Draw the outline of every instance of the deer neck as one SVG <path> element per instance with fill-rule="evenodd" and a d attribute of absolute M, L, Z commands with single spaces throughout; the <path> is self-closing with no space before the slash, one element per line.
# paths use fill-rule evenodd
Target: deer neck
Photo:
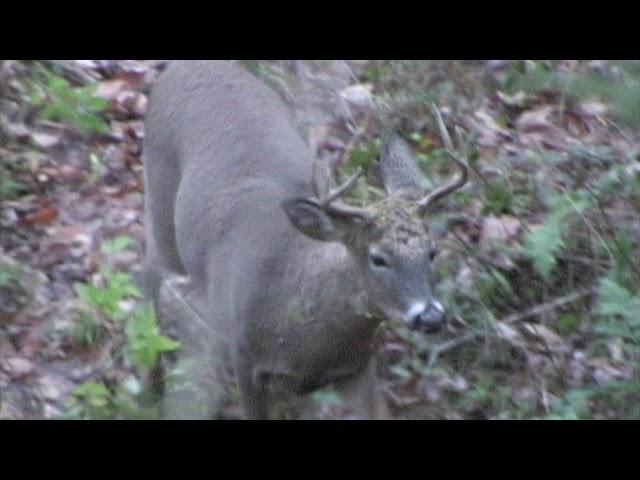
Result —
<path fill-rule="evenodd" d="M 301 268 L 296 277 L 295 289 L 297 293 L 294 298 L 300 299 L 295 305 L 307 319 L 324 323 L 328 329 L 345 332 L 349 330 L 362 334 L 369 330 L 372 334 L 379 323 L 377 316 L 372 315 L 363 282 L 359 275 L 355 259 L 341 243 L 313 242 L 312 246 L 302 251 Z"/>

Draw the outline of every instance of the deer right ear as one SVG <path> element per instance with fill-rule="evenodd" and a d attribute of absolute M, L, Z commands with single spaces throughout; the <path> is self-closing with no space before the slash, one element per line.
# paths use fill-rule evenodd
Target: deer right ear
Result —
<path fill-rule="evenodd" d="M 410 199 L 419 199 L 423 194 L 423 179 L 415 157 L 409 145 L 399 135 L 393 134 L 388 137 L 382 150 L 382 154 L 378 166 L 379 174 L 387 194 L 392 195 L 398 195 Z"/>
<path fill-rule="evenodd" d="M 314 239 L 324 241 L 336 241 L 340 239 L 339 229 L 331 217 L 322 207 L 312 200 L 299 198 L 293 198 L 282 201 L 281 205 L 293 226 L 302 233 Z"/>

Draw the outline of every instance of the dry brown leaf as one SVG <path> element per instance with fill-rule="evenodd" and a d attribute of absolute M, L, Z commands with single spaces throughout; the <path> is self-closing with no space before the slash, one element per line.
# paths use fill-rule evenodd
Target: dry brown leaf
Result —
<path fill-rule="evenodd" d="M 3 125 L 2 126 L 2 130 L 7 137 L 12 138 L 19 140 L 26 140 L 30 135 L 30 131 L 24 124 L 20 123 L 16 123 L 10 122 L 1 116 L 0 121 Z"/>
<path fill-rule="evenodd" d="M 515 123 L 517 130 L 522 132 L 543 131 L 551 131 L 555 132 L 556 126 L 552 123 L 551 118 L 555 108 L 552 106 L 545 106 L 522 113 L 518 118 Z"/>
<path fill-rule="evenodd" d="M 58 217 L 59 213 L 56 207 L 50 206 L 38 210 L 27 215 L 22 219 L 21 223 L 24 225 L 34 226 L 39 225 L 44 225 L 49 224 L 55 221 Z"/>
<path fill-rule="evenodd" d="M 496 332 L 499 338 L 504 340 L 513 345 L 518 346 L 524 344 L 524 340 L 522 336 L 518 330 L 512 326 L 507 324 L 503 322 L 497 322 L 494 326 Z"/>
<path fill-rule="evenodd" d="M 132 114 L 138 117 L 142 117 L 146 115 L 148 103 L 148 99 L 147 96 L 139 92 L 131 109 Z"/>
<path fill-rule="evenodd" d="M 373 84 L 355 84 L 357 85 L 352 85 L 342 90 L 339 95 L 346 102 L 356 107 L 363 108 L 370 108 L 373 104 L 373 96 L 372 94 Z"/>
<path fill-rule="evenodd" d="M 35 132 L 31 134 L 31 139 L 34 144 L 35 145 L 40 148 L 47 149 L 52 148 L 60 144 L 61 140 L 61 135 L 42 132 Z"/>
<path fill-rule="evenodd" d="M 494 241 L 504 242 L 506 243 L 516 237 L 520 232 L 522 227 L 519 219 L 510 215 L 503 215 L 499 217 L 492 216 L 484 218 L 480 238 L 480 245 L 485 248 L 489 246 Z"/>
<path fill-rule="evenodd" d="M 61 166 L 58 172 L 57 178 L 60 182 L 64 183 L 75 184 L 80 184 L 85 182 L 87 178 L 87 172 L 75 166 L 66 164 Z"/>
<path fill-rule="evenodd" d="M 94 94 L 96 96 L 104 99 L 108 101 L 114 101 L 118 95 L 125 91 L 129 89 L 129 82 L 120 78 L 116 78 L 118 79 L 109 80 L 99 83 Z"/>
<path fill-rule="evenodd" d="M 628 366 L 620 365 L 613 365 L 609 359 L 601 357 L 588 359 L 587 364 L 592 370 L 592 374 L 594 379 L 598 385 L 603 386 L 615 381 L 626 380 L 630 379 L 633 374 L 633 370 Z"/>
<path fill-rule="evenodd" d="M 503 138 L 508 137 L 508 131 L 502 129 L 488 113 L 480 110 L 475 112 L 474 115 L 479 122 L 470 118 L 467 121 L 474 130 L 480 134 L 480 136 L 477 141 L 480 146 L 488 148 L 495 148 L 502 142 Z"/>
<path fill-rule="evenodd" d="M 548 350 L 557 351 L 566 349 L 565 343 L 561 337 L 545 325 L 530 323 L 522 323 L 522 330 L 528 337 L 542 344 L 543 350 Z"/>
<path fill-rule="evenodd" d="M 69 382 L 64 380 L 63 377 L 56 375 L 46 375 L 38 379 L 38 389 L 41 396 L 46 400 L 53 402 L 61 400 L 66 393 L 70 390 L 69 386 Z"/>
<path fill-rule="evenodd" d="M 19 357 L 9 357 L 4 359 L 0 363 L 0 368 L 8 374 L 11 378 L 16 379 L 22 378 L 32 373 L 35 369 L 34 363 L 29 360 L 25 358 Z"/>
<path fill-rule="evenodd" d="M 572 111 L 572 113 L 583 118 L 596 118 L 601 117 L 607 114 L 609 110 L 609 107 L 603 103 L 594 101 L 585 101 L 577 105 Z"/>

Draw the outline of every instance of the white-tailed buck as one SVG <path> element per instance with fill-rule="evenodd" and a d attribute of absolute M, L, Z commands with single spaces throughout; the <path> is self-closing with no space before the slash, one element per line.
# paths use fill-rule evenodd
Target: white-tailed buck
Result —
<path fill-rule="evenodd" d="M 400 320 L 430 332 L 438 330 L 445 322 L 445 312 L 435 297 L 430 268 L 436 251 L 424 217 L 429 205 L 464 185 L 467 175 L 465 163 L 456 154 L 437 110 L 436 115 L 446 147 L 458 166 L 460 174 L 450 182 L 424 196 L 420 173 L 409 147 L 397 135 L 388 138 L 378 166 L 387 197 L 367 208 L 350 206 L 340 199 L 359 174 L 337 187 L 328 166 L 316 160 L 298 132 L 288 109 L 273 91 L 238 65 L 226 62 L 187 61 L 172 63 L 156 84 L 151 98 L 144 145 L 147 245 L 147 260 L 144 276 L 147 290 L 158 307 L 162 279 L 172 275 L 187 276 L 201 300 L 200 317 L 225 333 L 243 407 L 248 418 L 269 418 L 275 394 L 304 394 L 333 383 L 360 419 L 384 416 L 384 406 L 378 394 L 372 357 L 376 330 L 383 319 Z"/>

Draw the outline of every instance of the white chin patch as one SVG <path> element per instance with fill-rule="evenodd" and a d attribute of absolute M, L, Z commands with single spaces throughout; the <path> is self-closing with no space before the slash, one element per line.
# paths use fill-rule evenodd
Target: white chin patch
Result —
<path fill-rule="evenodd" d="M 405 323 L 410 323 L 416 316 L 425 311 L 426 307 L 426 303 L 422 302 L 417 302 L 412 305 L 406 313 L 404 319 Z"/>
<path fill-rule="evenodd" d="M 444 313 L 444 309 L 440 302 L 436 301 L 433 301 L 432 303 L 432 307 L 440 313 Z"/>

